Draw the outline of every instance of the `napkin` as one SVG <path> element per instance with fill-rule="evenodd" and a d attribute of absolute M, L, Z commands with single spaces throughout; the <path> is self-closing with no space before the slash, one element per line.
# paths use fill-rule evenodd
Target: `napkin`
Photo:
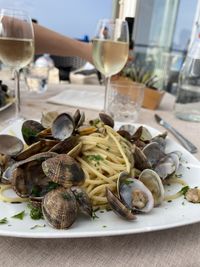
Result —
<path fill-rule="evenodd" d="M 73 106 L 76 107 L 89 109 L 98 110 L 98 111 L 103 109 L 104 99 L 104 87 L 102 86 L 85 86 L 83 87 L 81 86 L 77 88 L 71 88 L 69 87 L 62 92 L 48 99 L 47 98 L 47 102 L 56 104 Z"/>

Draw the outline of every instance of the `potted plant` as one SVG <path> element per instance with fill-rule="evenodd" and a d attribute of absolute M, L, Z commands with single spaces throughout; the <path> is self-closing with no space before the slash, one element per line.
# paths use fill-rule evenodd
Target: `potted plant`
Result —
<path fill-rule="evenodd" d="M 158 83 L 160 79 L 157 75 L 153 74 L 153 72 L 144 67 L 140 67 L 135 65 L 130 65 L 132 66 L 127 66 L 122 70 L 120 74 L 117 78 L 119 82 L 127 82 L 125 83 L 136 82 L 141 83 L 145 85 L 144 98 L 142 106 L 146 108 L 154 110 L 158 108 L 165 92 L 162 90 L 158 89 Z"/>

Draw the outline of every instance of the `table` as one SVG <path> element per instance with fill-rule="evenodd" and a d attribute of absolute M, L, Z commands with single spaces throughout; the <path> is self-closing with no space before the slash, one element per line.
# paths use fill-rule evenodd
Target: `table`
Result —
<path fill-rule="evenodd" d="M 129 266 L 139 267 L 148 266 L 200 266 L 200 255 L 198 243 L 200 240 L 200 223 L 188 226 L 167 230 L 148 233 L 124 236 L 77 239 L 51 239 L 47 240 L 37 239 L 29 239 L 5 237 L 0 237 L 0 265 L 8 267 L 11 266 L 69 266 Z M 57 109 L 59 111 L 73 111 L 77 108 L 55 105 L 45 102 L 47 98 L 60 92 L 68 87 L 81 85 L 61 85 L 51 85 L 46 93 L 42 95 L 31 95 L 25 91 L 22 94 L 22 108 L 25 115 L 30 118 L 36 118 L 41 116 L 41 110 L 48 111 Z M 174 126 L 196 145 L 199 152 L 193 156 L 200 158 L 200 143 L 199 136 L 200 124 L 196 123 L 182 121 L 175 118 L 172 112 L 174 97 L 166 93 L 160 107 L 156 112 Z M 142 108 L 138 122 L 147 124 L 161 131 L 165 130 L 156 123 L 153 117 L 155 111 L 143 109 Z M 0 114 L 0 122 L 1 128 L 5 126 L 5 121 L 10 116 L 14 109 L 10 108 Z M 87 116 L 95 117 L 97 112 L 85 110 Z M 169 132 L 169 138 L 174 138 Z"/>

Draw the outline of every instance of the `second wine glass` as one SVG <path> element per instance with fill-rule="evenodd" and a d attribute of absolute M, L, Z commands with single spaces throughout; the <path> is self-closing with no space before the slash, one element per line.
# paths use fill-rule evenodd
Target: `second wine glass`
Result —
<path fill-rule="evenodd" d="M 16 82 L 15 91 L 15 102 L 16 108 L 15 119 L 22 118 L 20 112 L 20 86 L 19 82 L 20 69 L 21 69 L 30 63 L 33 57 L 34 53 L 34 36 L 32 22 L 30 18 L 26 12 L 20 10 L 10 9 L 1 9 L 0 12 L 0 59 L 2 63 L 9 67 L 14 71 L 15 75 L 15 84 Z"/>
<path fill-rule="evenodd" d="M 93 39 L 93 60 L 94 64 L 98 71 L 100 71 L 105 77 L 105 87 L 104 108 L 104 112 L 108 112 L 108 103 L 109 87 L 110 77 L 116 74 L 123 68 L 126 63 L 128 58 L 129 48 L 129 37 L 128 26 L 127 22 L 120 19 L 111 20 L 109 19 L 101 19 L 98 23 L 95 37 Z"/>

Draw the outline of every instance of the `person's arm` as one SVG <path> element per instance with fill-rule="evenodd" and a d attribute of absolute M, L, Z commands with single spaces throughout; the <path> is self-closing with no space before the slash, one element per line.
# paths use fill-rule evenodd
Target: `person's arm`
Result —
<path fill-rule="evenodd" d="M 35 53 L 38 54 L 48 53 L 52 55 L 63 56 L 78 56 L 92 63 L 92 45 L 88 43 L 82 42 L 65 36 L 55 32 L 49 29 L 34 23 L 33 24 L 35 39 Z"/>

